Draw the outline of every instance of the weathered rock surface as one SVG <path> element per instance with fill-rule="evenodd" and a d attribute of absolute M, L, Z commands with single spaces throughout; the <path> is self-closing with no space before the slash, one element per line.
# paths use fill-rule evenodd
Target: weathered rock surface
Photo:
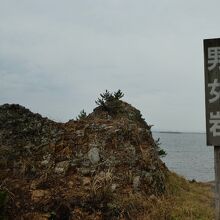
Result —
<path fill-rule="evenodd" d="M 147 196 L 163 194 L 166 189 L 165 181 L 168 170 L 158 156 L 157 147 L 152 137 L 150 128 L 142 118 L 139 111 L 125 102 L 121 102 L 121 109 L 117 114 L 113 115 L 99 107 L 83 120 L 71 120 L 66 123 L 57 123 L 33 113 L 19 105 L 11 105 L 7 104 L 0 106 L 0 190 L 8 189 L 8 199 L 6 213 L 10 219 L 119 219 L 126 211 L 120 201 L 132 194 L 138 193 Z"/>

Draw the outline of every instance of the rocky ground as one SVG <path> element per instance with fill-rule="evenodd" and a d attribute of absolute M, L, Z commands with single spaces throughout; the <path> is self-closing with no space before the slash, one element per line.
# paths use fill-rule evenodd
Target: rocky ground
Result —
<path fill-rule="evenodd" d="M 144 120 L 138 110 L 116 97 L 112 100 L 108 100 L 105 104 L 101 103 L 92 113 L 77 120 L 71 120 L 66 123 L 57 123 L 32 112 L 22 106 L 13 104 L 7 104 L 0 106 L 0 210 L 2 216 L 8 216 L 8 219 L 30 219 L 34 220 L 63 219 L 135 219 L 136 212 L 143 212 L 141 204 L 136 204 L 134 198 L 145 198 L 150 200 L 163 195 L 167 188 L 166 178 L 169 171 L 159 157 L 157 143 L 153 140 L 150 128 Z"/>

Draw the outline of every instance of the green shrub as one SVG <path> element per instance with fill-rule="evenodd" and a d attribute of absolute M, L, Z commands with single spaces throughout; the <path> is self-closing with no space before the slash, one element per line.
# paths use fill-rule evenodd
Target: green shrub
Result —
<path fill-rule="evenodd" d="M 100 94 L 100 98 L 98 98 L 95 102 L 96 104 L 102 108 L 104 109 L 102 110 L 108 111 L 109 114 L 116 114 L 120 111 L 121 107 L 121 103 L 120 99 L 125 95 L 121 92 L 120 88 L 117 92 L 112 93 L 107 90 L 106 89 L 105 93 Z"/>
<path fill-rule="evenodd" d="M 83 108 L 82 112 L 81 110 L 79 114 L 76 118 L 76 120 L 78 120 L 85 119 L 87 116 L 87 114 L 84 110 Z"/>
<path fill-rule="evenodd" d="M 161 146 L 160 139 L 159 137 L 155 142 L 155 143 L 157 150 L 159 156 L 161 157 L 165 157 L 167 154 L 165 150 L 161 149 L 160 144 Z"/>

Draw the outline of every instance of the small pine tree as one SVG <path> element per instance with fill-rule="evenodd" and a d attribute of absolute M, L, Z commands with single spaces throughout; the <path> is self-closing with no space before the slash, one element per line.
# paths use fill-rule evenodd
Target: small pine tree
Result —
<path fill-rule="evenodd" d="M 106 89 L 105 93 L 101 94 L 100 95 L 104 101 L 110 101 L 114 99 L 114 97 L 112 93 L 111 93 L 107 90 Z"/>
<path fill-rule="evenodd" d="M 160 142 L 160 138 L 158 138 L 155 142 L 158 154 L 160 157 L 165 157 L 167 154 L 167 152 L 160 147 L 161 143 Z"/>
<path fill-rule="evenodd" d="M 114 92 L 114 98 L 118 99 L 118 100 L 122 98 L 124 95 L 120 89 L 116 92 Z"/>
<path fill-rule="evenodd" d="M 98 98 L 98 100 L 94 102 L 99 106 L 106 107 L 106 102 L 111 102 L 116 100 L 120 100 L 124 95 L 120 89 L 116 92 L 112 93 L 107 90 L 106 89 L 105 93 L 100 94 L 101 98 Z"/>
<path fill-rule="evenodd" d="M 87 114 L 84 110 L 83 108 L 82 112 L 81 110 L 79 114 L 76 118 L 76 120 L 78 120 L 85 119 L 87 116 Z"/>

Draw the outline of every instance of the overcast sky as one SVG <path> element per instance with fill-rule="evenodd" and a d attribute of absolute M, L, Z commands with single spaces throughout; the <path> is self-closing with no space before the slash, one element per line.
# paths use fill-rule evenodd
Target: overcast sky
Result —
<path fill-rule="evenodd" d="M 148 124 L 154 124 L 154 130 L 193 131 L 205 131 L 204 81 L 203 60 L 203 39 L 208 38 L 220 37 L 220 29 L 219 25 L 220 17 L 220 0 L 205 1 L 197 0 L 138 0 L 134 1 L 128 0 L 40 0 L 36 1 L 24 0 L 0 0 L 0 104 L 9 103 L 18 103 L 32 110 L 57 121 L 66 121 L 77 116 L 82 108 L 89 114 L 96 106 L 95 101 L 99 95 L 107 89 L 111 91 L 122 90 L 125 94 L 124 100 L 130 103 L 141 111 Z"/>

